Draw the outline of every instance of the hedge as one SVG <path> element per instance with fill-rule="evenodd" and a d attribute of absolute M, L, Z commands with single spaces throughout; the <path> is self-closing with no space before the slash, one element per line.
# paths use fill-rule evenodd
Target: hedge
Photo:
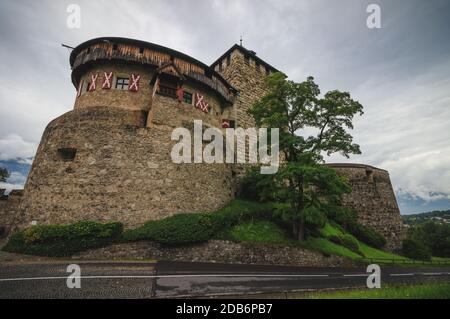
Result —
<path fill-rule="evenodd" d="M 125 231 L 122 237 L 124 241 L 129 241 L 150 240 L 165 245 L 172 246 L 176 246 L 202 242 L 209 240 L 213 235 L 215 231 L 214 223 L 211 215 L 207 214 L 178 214 L 162 220 L 156 221 L 151 221 L 136 229 Z"/>
<path fill-rule="evenodd" d="M 117 222 L 113 222 L 104 224 L 88 221 L 84 221 L 68 225 L 43 225 L 33 226 L 17 232 L 12 235 L 3 250 L 9 252 L 54 257 L 70 256 L 75 253 L 88 249 L 102 247 L 110 244 L 118 240 L 123 230 L 123 225 Z"/>
<path fill-rule="evenodd" d="M 349 234 L 345 234 L 341 235 L 331 235 L 326 238 L 333 243 L 338 245 L 343 246 L 356 253 L 360 255 L 364 256 L 360 249 L 359 243 L 356 238 Z"/>
<path fill-rule="evenodd" d="M 150 240 L 166 246 L 177 246 L 190 244 L 204 242 L 212 238 L 222 231 L 226 230 L 243 221 L 266 219 L 272 219 L 273 215 L 273 205 L 250 202 L 242 200 L 235 200 L 226 207 L 213 213 L 189 213 L 179 214 L 157 221 L 151 221 L 136 229 L 125 231 L 122 237 L 122 241 L 129 242 L 144 240 Z"/>
<path fill-rule="evenodd" d="M 362 225 L 358 223 L 349 223 L 347 226 L 347 231 L 357 238 L 359 240 L 375 248 L 381 248 L 386 245 L 386 241 L 385 237 L 370 227 Z"/>

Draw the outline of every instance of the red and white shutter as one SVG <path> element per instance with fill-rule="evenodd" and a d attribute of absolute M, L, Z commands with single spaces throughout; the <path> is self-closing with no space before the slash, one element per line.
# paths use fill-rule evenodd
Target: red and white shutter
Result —
<path fill-rule="evenodd" d="M 96 82 L 98 78 L 98 73 L 94 74 L 92 74 L 91 77 L 91 82 L 89 88 L 88 87 L 89 92 L 92 92 L 96 90 Z"/>
<path fill-rule="evenodd" d="M 204 112 L 207 113 L 209 112 L 209 105 L 206 101 L 203 95 L 197 92 L 196 93 L 195 106 Z"/>
<path fill-rule="evenodd" d="M 223 119 L 222 122 L 222 128 L 226 129 L 229 128 L 230 128 L 231 124 L 230 126 L 230 121 L 226 119 Z"/>
<path fill-rule="evenodd" d="M 204 98 L 203 95 L 202 95 L 198 92 L 196 92 L 195 97 L 195 107 L 201 109 L 202 109 L 202 106 Z"/>
<path fill-rule="evenodd" d="M 106 90 L 111 89 L 112 85 L 113 72 L 104 72 L 102 87 L 102 89 Z"/>
<path fill-rule="evenodd" d="M 138 92 L 139 88 L 139 84 L 141 76 L 136 74 L 131 74 L 131 85 L 129 87 L 129 91 L 136 92 Z"/>
<path fill-rule="evenodd" d="M 184 90 L 182 86 L 180 86 L 177 90 L 177 96 L 178 100 L 180 103 L 183 102 L 184 98 Z"/>

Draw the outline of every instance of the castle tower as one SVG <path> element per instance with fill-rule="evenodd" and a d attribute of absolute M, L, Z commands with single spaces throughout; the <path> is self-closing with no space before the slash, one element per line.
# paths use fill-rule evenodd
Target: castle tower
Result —
<path fill-rule="evenodd" d="M 235 120 L 236 126 L 246 128 L 255 126 L 254 120 L 247 112 L 251 105 L 266 94 L 265 81 L 266 76 L 273 72 L 279 71 L 258 57 L 254 51 L 248 50 L 242 46 L 235 44 L 210 66 L 215 69 L 214 70 L 223 76 L 238 92 L 234 105 L 233 112 L 230 116 Z"/>
<path fill-rule="evenodd" d="M 193 120 L 202 120 L 205 127 L 221 128 L 224 114 L 231 114 L 236 91 L 223 77 L 208 66 L 185 54 L 155 44 L 123 38 L 101 38 L 88 41 L 75 48 L 70 57 L 73 84 L 76 90 L 74 109 L 51 122 L 45 130 L 25 187 L 22 214 L 18 219 L 20 226 L 27 226 L 34 221 L 39 224 L 52 223 L 69 223 L 80 220 L 120 221 L 129 227 L 140 225 L 149 220 L 162 218 L 181 212 L 204 212 L 213 211 L 227 204 L 235 195 L 232 171 L 228 164 L 174 164 L 171 158 L 172 147 L 177 141 L 171 141 L 173 129 L 183 127 L 193 131 Z"/>

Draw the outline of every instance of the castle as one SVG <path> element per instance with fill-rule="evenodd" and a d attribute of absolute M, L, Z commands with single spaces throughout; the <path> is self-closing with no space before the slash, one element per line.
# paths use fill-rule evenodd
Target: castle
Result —
<path fill-rule="evenodd" d="M 0 196 L 0 226 L 13 227 L 24 227 L 34 224 L 69 223 L 81 220 L 120 221 L 127 227 L 138 226 L 149 220 L 163 218 L 179 212 L 204 212 L 213 211 L 225 205 L 236 196 L 238 190 L 237 177 L 241 172 L 238 166 L 231 164 L 173 164 L 170 155 L 172 147 L 171 133 L 175 127 L 193 128 L 193 119 L 202 120 L 204 127 L 226 128 L 231 127 L 253 128 L 255 122 L 246 110 L 265 93 L 264 78 L 277 70 L 241 45 L 234 45 L 210 66 L 180 52 L 154 44 L 131 39 L 107 37 L 90 40 L 76 47 L 71 54 L 72 82 L 77 91 L 74 109 L 49 123 L 44 132 L 23 192 L 14 190 L 9 196 Z M 388 172 L 367 165 L 347 164 L 327 164 L 349 178 L 354 192 L 344 198 L 344 204 L 357 210 L 360 221 L 382 232 L 388 238 L 388 248 L 394 249 L 400 247 L 402 222 Z"/>

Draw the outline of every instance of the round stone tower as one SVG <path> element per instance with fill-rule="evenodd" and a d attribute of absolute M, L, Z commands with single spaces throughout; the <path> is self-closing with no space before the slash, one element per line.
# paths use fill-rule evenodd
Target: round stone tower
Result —
<path fill-rule="evenodd" d="M 129 227 L 139 225 L 149 220 L 163 218 L 175 213 L 213 211 L 229 202 L 235 195 L 233 172 L 228 164 L 174 164 L 171 158 L 172 147 L 177 141 L 170 140 L 174 128 L 182 127 L 193 130 L 193 120 L 202 120 L 204 127 L 222 128 L 226 114 L 231 114 L 236 90 L 212 68 L 182 53 L 155 44 L 122 38 L 99 38 L 84 43 L 75 48 L 71 54 L 72 80 L 77 92 L 74 109 L 51 122 L 45 130 L 27 181 L 19 224 L 25 226 L 36 220 L 37 224 L 50 223 L 68 223 L 81 220 L 120 221 Z"/>
<path fill-rule="evenodd" d="M 403 236 L 403 224 L 402 220 L 393 189 L 388 171 L 367 165 L 359 164 L 336 163 L 325 165 L 336 170 L 338 174 L 346 177 L 352 189 L 351 193 L 343 197 L 343 204 L 347 207 L 355 210 L 358 215 L 358 221 L 363 224 L 372 227 L 384 235 L 387 240 L 387 249 L 392 250 L 400 249 Z"/>

